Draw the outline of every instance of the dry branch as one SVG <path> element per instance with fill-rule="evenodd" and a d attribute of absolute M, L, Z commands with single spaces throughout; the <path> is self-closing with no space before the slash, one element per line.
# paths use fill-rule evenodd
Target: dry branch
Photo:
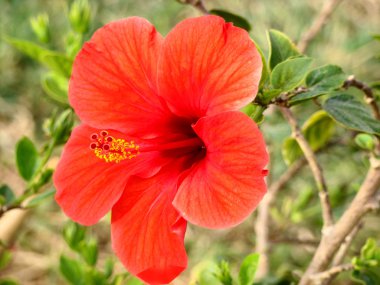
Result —
<path fill-rule="evenodd" d="M 322 169 L 319 164 L 315 155 L 309 144 L 303 135 L 299 126 L 292 112 L 289 108 L 285 107 L 281 107 L 281 111 L 291 127 L 293 136 L 299 145 L 304 154 L 313 174 L 314 179 L 317 185 L 319 191 L 319 195 L 322 209 L 323 221 L 324 224 L 323 229 L 324 234 L 333 224 L 333 217 L 332 212 L 326 181 L 324 177 Z"/>
<path fill-rule="evenodd" d="M 298 48 L 302 53 L 305 52 L 309 44 L 317 35 L 321 30 L 322 28 L 327 22 L 329 18 L 335 9 L 342 1 L 343 0 L 327 0 L 311 26 L 303 35 L 300 40 L 298 44 Z"/>

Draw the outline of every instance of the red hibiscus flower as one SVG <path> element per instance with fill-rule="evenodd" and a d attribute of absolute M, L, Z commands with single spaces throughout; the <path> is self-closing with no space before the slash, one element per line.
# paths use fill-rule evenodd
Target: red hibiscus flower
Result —
<path fill-rule="evenodd" d="M 180 22 L 164 39 L 147 20 L 135 17 L 113 22 L 98 30 L 76 57 L 69 87 L 70 102 L 83 124 L 75 129 L 65 147 L 54 177 L 57 189 L 56 200 L 66 214 L 74 220 L 85 225 L 94 224 L 108 212 L 112 210 L 112 244 L 117 255 L 130 272 L 150 284 L 167 284 L 186 268 L 187 260 L 184 243 L 187 221 L 206 228 L 226 228 L 242 222 L 255 208 L 266 192 L 263 169 L 269 161 L 262 136 L 253 120 L 237 110 L 254 99 L 257 92 L 262 66 L 261 58 L 247 32 L 216 16 L 205 16 Z"/>

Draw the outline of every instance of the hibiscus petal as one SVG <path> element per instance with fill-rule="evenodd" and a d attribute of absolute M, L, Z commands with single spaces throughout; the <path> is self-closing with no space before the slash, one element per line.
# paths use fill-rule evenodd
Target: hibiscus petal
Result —
<path fill-rule="evenodd" d="M 182 272 L 187 267 L 187 259 L 183 241 L 187 223 L 172 205 L 172 201 L 175 194 L 177 180 L 179 173 L 177 168 L 172 165 L 162 169 L 158 174 L 148 179 L 134 177 L 130 179 L 124 193 L 112 210 L 112 241 L 114 250 L 122 262 L 130 272 L 149 284 L 167 284 Z"/>
<path fill-rule="evenodd" d="M 117 201 L 124 190 L 127 180 L 130 175 L 138 174 L 147 177 L 151 176 L 157 172 L 163 162 L 159 155 L 155 152 L 140 154 L 135 158 L 124 160 L 118 163 L 112 162 L 108 163 L 96 156 L 93 150 L 90 149 L 91 135 L 99 131 L 90 127 L 85 125 L 81 125 L 73 130 L 73 132 L 63 151 L 61 159 L 54 174 L 53 180 L 57 189 L 56 200 L 63 210 L 69 217 L 78 222 L 85 225 L 90 225 L 95 223 L 108 212 Z M 124 135 L 116 131 L 109 131 L 109 134 L 117 138 L 128 140 Z"/>
<path fill-rule="evenodd" d="M 110 23 L 101 28 L 95 33 L 90 42 L 86 43 L 75 59 L 72 75 L 69 86 L 69 100 L 82 122 L 97 128 L 113 129 L 133 135 L 144 136 L 154 135 L 160 123 L 164 119 L 166 112 L 163 108 L 156 91 L 157 65 L 158 56 L 163 38 L 148 21 L 142 18 L 133 17 Z"/>
<path fill-rule="evenodd" d="M 188 117 L 201 117 L 205 115 L 210 115 L 225 111 L 237 110 L 247 104 L 254 99 L 257 92 L 262 68 L 261 58 L 253 42 L 246 31 L 226 22 L 218 16 L 203 16 L 203 17 L 188 19 L 181 22 L 167 35 L 163 44 L 158 69 L 158 80 L 160 95 L 168 101 L 171 109 L 178 115 Z"/>
<path fill-rule="evenodd" d="M 256 124 L 245 114 L 238 112 L 226 112 L 214 116 L 201 118 L 194 126 L 194 130 L 203 141 L 207 149 L 205 157 L 194 165 L 189 170 L 182 174 L 182 181 L 173 203 L 185 219 L 194 224 L 210 228 L 223 228 L 235 225 L 243 221 L 256 207 L 266 192 L 266 186 L 264 180 L 263 167 L 269 162 L 263 138 Z"/>

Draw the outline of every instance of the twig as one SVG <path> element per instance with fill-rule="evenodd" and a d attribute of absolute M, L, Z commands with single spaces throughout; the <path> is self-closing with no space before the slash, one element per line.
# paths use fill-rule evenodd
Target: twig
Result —
<path fill-rule="evenodd" d="M 376 102 L 375 95 L 374 95 L 372 90 L 369 86 L 362 82 L 355 79 L 354 75 L 350 75 L 346 81 L 344 83 L 343 87 L 345 88 L 354 87 L 362 91 L 365 95 L 365 99 L 366 103 L 370 106 L 374 115 L 376 119 L 380 120 L 380 110 Z"/>
<path fill-rule="evenodd" d="M 319 191 L 319 195 L 322 209 L 323 223 L 324 223 L 322 233 L 326 234 L 328 230 L 333 224 L 333 218 L 331 206 L 329 198 L 327 186 L 326 181 L 324 177 L 322 169 L 319 164 L 314 153 L 309 144 L 303 135 L 293 114 L 291 110 L 285 107 L 280 107 L 281 111 L 291 126 L 292 132 L 293 137 L 295 138 L 304 154 L 307 161 L 310 167 L 312 172 Z"/>
<path fill-rule="evenodd" d="M 277 237 L 275 238 L 270 240 L 271 243 L 278 243 L 293 244 L 297 245 L 314 246 L 314 247 L 318 246 L 319 242 L 319 240 L 313 239 L 291 238 L 285 238 Z M 261 254 L 260 257 L 261 259 Z"/>
<path fill-rule="evenodd" d="M 304 33 L 301 39 L 298 44 L 298 48 L 302 53 L 305 52 L 310 42 L 315 38 L 322 28 L 327 22 L 329 18 L 335 9 L 342 1 L 343 0 L 326 0 L 324 5 L 319 14 L 318 14 L 310 28 Z"/>
<path fill-rule="evenodd" d="M 353 241 L 359 231 L 363 226 L 362 222 L 361 224 L 360 222 L 359 224 L 355 226 L 351 232 L 345 238 L 339 249 L 334 258 L 332 262 L 332 267 L 339 266 L 337 265 L 341 264 L 344 259 L 345 255 L 346 257 L 347 252 Z"/>
<path fill-rule="evenodd" d="M 308 268 L 302 277 L 299 285 L 305 285 L 310 284 L 310 276 L 311 276 L 326 269 L 329 264 L 330 264 L 331 260 L 341 245 L 345 238 L 360 221 L 362 218 L 368 211 L 363 205 L 367 205 L 378 191 L 380 186 L 380 166 L 376 165 L 373 163 L 369 170 L 365 179 L 360 188 L 358 193 L 348 208 L 338 222 L 337 222 L 328 236 L 323 236 L 319 245 Z"/>
<path fill-rule="evenodd" d="M 206 8 L 203 2 L 203 0 L 176 0 L 180 3 L 183 4 L 187 4 L 192 6 L 197 9 L 204 14 L 209 14 L 209 12 Z"/>
<path fill-rule="evenodd" d="M 349 264 L 346 264 L 335 266 L 326 271 L 316 274 L 310 277 L 313 280 L 314 284 L 322 284 L 327 279 L 331 279 L 341 272 L 348 271 L 354 269 L 354 267 L 352 264 L 348 263 Z"/>
<path fill-rule="evenodd" d="M 256 247 L 255 251 L 260 254 L 260 259 L 259 264 L 256 275 L 258 279 L 259 279 L 267 275 L 269 268 L 269 259 L 268 255 L 269 247 L 269 233 L 270 215 L 269 211 L 272 204 L 277 194 L 294 176 L 306 163 L 305 159 L 300 159 L 291 165 L 282 175 L 278 180 L 269 187 L 267 193 L 264 198 L 259 205 L 258 210 L 258 214 L 257 219 L 255 225 L 255 230 L 257 238 L 256 241 Z"/>

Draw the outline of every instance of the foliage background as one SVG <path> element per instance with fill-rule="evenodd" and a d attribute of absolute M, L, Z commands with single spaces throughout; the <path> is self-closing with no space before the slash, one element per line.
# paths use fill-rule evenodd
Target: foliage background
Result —
<path fill-rule="evenodd" d="M 43 69 L 32 60 L 26 57 L 4 42 L 0 40 L 0 182 L 10 184 L 13 189 L 21 191 L 24 185 L 17 172 L 14 160 L 14 145 L 24 134 L 41 143 L 44 138 L 42 127 L 44 118 L 48 117 L 57 106 L 43 91 L 40 84 L 40 75 Z M 341 66 L 347 74 L 355 74 L 357 78 L 369 83 L 380 79 L 380 44 L 372 39 L 373 34 L 379 33 L 380 21 L 380 0 L 351 0 L 342 2 L 328 24 L 311 44 L 306 54 L 314 58 L 314 67 L 329 63 Z M 62 239 L 62 229 L 67 219 L 51 198 L 35 209 L 26 222 L 12 251 L 13 259 L 6 269 L 0 272 L 0 276 L 9 276 L 23 284 L 66 284 L 58 269 L 60 253 L 74 256 Z M 287 275 L 291 271 L 295 274 L 307 264 L 315 247 L 312 242 L 306 245 L 294 244 L 294 240 L 301 238 L 311 240 L 319 234 L 321 222 L 316 190 L 309 200 L 298 212 L 294 212 L 294 206 L 301 194 L 315 188 L 308 169 L 303 169 L 278 196 L 272 214 L 274 218 L 271 266 L 271 274 L 278 277 Z M 267 51 L 266 30 L 274 28 L 284 32 L 297 42 L 323 4 L 323 0 L 270 0 L 266 1 L 258 0 L 205 1 L 207 8 L 221 8 L 245 17 L 252 25 L 251 35 L 263 49 Z M 187 270 L 172 284 L 189 284 L 198 268 L 209 261 L 228 260 L 235 272 L 243 257 L 254 251 L 255 243 L 254 223 L 256 215 L 252 215 L 246 222 L 230 230 L 212 231 L 189 226 L 186 238 L 190 264 Z M 335 145 L 320 154 L 320 160 L 325 170 L 335 208 L 334 215 L 339 215 L 348 200 L 353 196 L 364 176 L 367 168 L 366 157 L 353 143 L 348 143 L 351 134 L 338 127 L 334 139 Z M 146 0 L 142 1 L 124 0 L 91 0 L 92 22 L 91 31 L 86 34 L 87 38 L 99 27 L 110 21 L 134 15 L 144 17 L 151 21 L 162 34 L 166 34 L 175 24 L 187 17 L 201 15 L 195 8 L 180 4 L 173 0 Z M 69 25 L 65 13 L 71 1 L 57 0 L 52 1 L 42 0 L 0 0 L 0 33 L 18 38 L 37 41 L 30 27 L 29 18 L 43 12 L 49 13 L 52 39 L 51 47 L 58 49 L 62 48 Z M 276 110 L 268 109 L 264 122 L 261 126 L 271 152 L 271 161 L 269 183 L 276 180 L 286 167 L 281 156 L 281 143 L 290 133 L 290 129 Z M 89 231 L 99 239 L 101 267 L 105 259 L 113 256 L 110 245 L 108 217 Z M 357 253 L 367 236 L 371 235 L 379 239 L 378 227 L 380 219 L 374 215 L 367 217 L 366 229 L 356 239 L 353 253 Z M 317 109 L 312 103 L 295 108 L 298 116 L 303 121 Z M 54 166 L 60 157 L 58 151 L 49 163 Z M 123 273 L 123 267 L 117 263 L 116 270 Z"/>

